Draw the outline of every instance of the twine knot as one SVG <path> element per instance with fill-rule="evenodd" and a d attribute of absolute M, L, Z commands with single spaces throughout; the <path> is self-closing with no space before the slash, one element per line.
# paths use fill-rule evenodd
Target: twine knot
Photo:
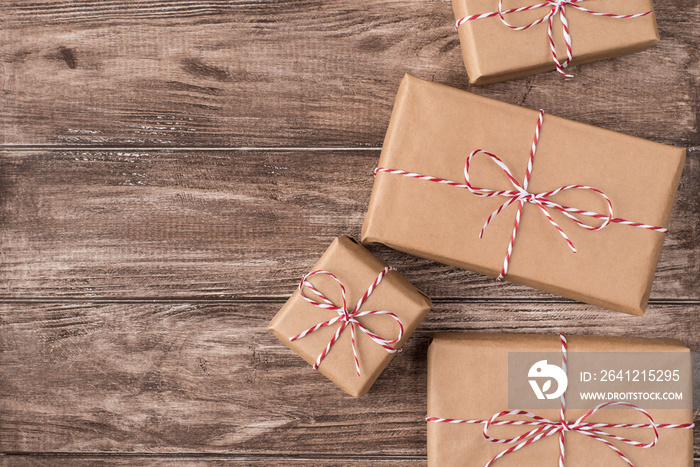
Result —
<path fill-rule="evenodd" d="M 575 423 L 573 428 L 568 424 L 566 420 L 562 419 L 560 422 L 562 429 L 563 432 L 566 432 L 571 431 L 577 428 L 577 426 Z"/>
<path fill-rule="evenodd" d="M 573 3 L 575 3 L 569 0 L 547 0 L 549 4 L 551 4 L 553 8 L 563 8 L 564 5 Z"/>

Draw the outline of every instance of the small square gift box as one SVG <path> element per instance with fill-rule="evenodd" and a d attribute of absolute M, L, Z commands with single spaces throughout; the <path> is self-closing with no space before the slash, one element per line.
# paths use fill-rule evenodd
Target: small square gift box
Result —
<path fill-rule="evenodd" d="M 556 69 L 563 77 L 573 77 L 567 71 L 568 65 L 575 65 L 637 52 L 652 46 L 659 41 L 651 0 L 453 0 L 452 3 L 465 63 L 471 85 L 478 85 L 507 80 Z"/>
<path fill-rule="evenodd" d="M 377 168 L 373 190 L 362 230 L 362 242 L 379 242 L 404 252 L 525 285 L 584 302 L 640 316 L 645 310 L 685 158 L 685 150 L 609 131 L 489 99 L 406 75 L 400 87 Z"/>
<path fill-rule="evenodd" d="M 310 272 L 301 279 L 299 287 L 271 321 L 269 327 L 276 337 L 329 379 L 349 394 L 356 397 L 364 395 L 431 309 L 431 301 L 397 272 L 376 257 L 350 236 L 337 237 Z"/>
<path fill-rule="evenodd" d="M 539 467 L 545 465 L 575 467 L 611 466 L 641 466 L 688 467 L 693 466 L 693 426 L 691 359 L 689 350 L 678 341 L 667 339 L 613 338 L 545 335 L 465 334 L 436 334 L 428 350 L 427 452 L 429 466 L 450 466 Z M 592 370 L 590 378 L 581 378 L 582 368 L 592 369 L 599 357 L 612 362 L 637 362 L 637 368 L 606 368 L 619 371 Z M 646 388 L 674 388 L 672 393 L 685 396 L 682 401 L 651 400 L 656 391 L 639 391 L 646 377 Z M 601 389 L 613 384 L 617 392 L 603 391 L 604 399 L 586 402 L 580 395 L 591 385 Z M 528 400 L 528 397 L 547 408 L 509 406 L 513 398 Z M 531 389 L 536 384 L 546 395 L 546 401 L 541 401 Z M 650 376 L 667 373 L 669 378 L 650 383 Z M 594 374 L 598 381 L 608 377 L 606 381 L 591 383 Z M 550 359 L 538 361 L 544 355 Z M 607 399 L 608 394 L 619 398 Z"/>

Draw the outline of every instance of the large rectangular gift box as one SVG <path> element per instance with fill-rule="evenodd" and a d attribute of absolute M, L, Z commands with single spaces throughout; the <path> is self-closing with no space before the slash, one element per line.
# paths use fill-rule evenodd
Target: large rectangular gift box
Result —
<path fill-rule="evenodd" d="M 350 395 L 357 397 L 367 392 L 383 370 L 425 317 L 431 308 L 431 300 L 397 272 L 375 256 L 351 237 L 341 236 L 335 239 L 313 268 L 304 278 L 303 296 L 296 290 L 268 325 L 278 339 Z"/>
<path fill-rule="evenodd" d="M 401 83 L 379 161 L 368 210 L 362 229 L 362 242 L 380 242 L 395 249 L 490 276 L 499 276 L 507 262 L 505 279 L 573 299 L 632 314 L 644 314 L 684 160 L 684 150 L 544 114 L 527 191 L 530 202 L 525 202 L 518 220 L 519 199 L 500 196 L 480 197 L 465 188 L 465 161 L 475 149 L 489 151 L 508 167 L 516 183 L 523 184 L 539 119 L 538 112 L 489 99 L 407 75 Z M 468 168 L 472 189 L 516 192 L 516 187 L 496 161 L 483 152 L 476 154 Z M 592 227 L 601 226 L 608 218 L 611 205 L 615 221 L 599 230 L 586 230 L 553 205 L 599 214 L 603 219 L 577 214 L 571 214 Z M 499 205 L 515 200 L 494 217 L 479 239 L 482 227 Z M 553 194 L 548 192 L 569 184 L 576 186 Z M 509 247 L 516 223 L 519 227 L 511 249 Z M 455 183 L 432 183 L 444 179 Z"/>
<path fill-rule="evenodd" d="M 558 431 L 515 449 L 517 445 L 542 433 L 508 443 L 500 443 L 487 440 L 484 435 L 485 422 L 501 412 L 522 410 L 556 423 L 561 421 L 560 408 L 509 407 L 509 385 L 514 383 L 508 360 L 524 355 L 524 361 L 537 360 L 543 351 L 553 359 L 544 363 L 561 367 L 562 342 L 557 335 L 540 335 L 447 333 L 435 335 L 428 351 L 427 449 L 429 466 L 484 466 L 503 451 L 512 450 L 493 462 L 494 467 L 557 465 L 560 454 Z M 672 402 L 670 408 L 648 407 L 652 403 L 628 398 L 627 402 L 645 410 L 657 426 L 658 440 L 654 447 L 634 446 L 608 436 L 599 436 L 612 444 L 635 466 L 689 467 L 693 465 L 693 410 L 689 407 L 692 396 L 691 359 L 689 350 L 678 341 L 667 339 L 617 338 L 568 336 L 568 381 L 564 419 L 571 429 L 564 434 L 564 466 L 581 467 L 628 465 L 620 456 L 604 443 L 574 429 L 576 421 L 594 407 L 571 407 L 570 399 L 590 383 L 582 383 L 576 362 L 589 362 L 584 353 L 611 355 L 612 361 L 628 358 L 619 354 L 634 352 L 636 362 L 640 360 L 639 353 L 656 353 L 647 362 L 647 367 L 629 368 L 633 372 L 652 371 L 652 362 L 675 369 L 680 376 L 676 387 L 689 399 L 681 403 Z M 581 423 L 614 425 L 619 424 L 650 424 L 649 419 L 639 411 L 622 405 L 608 405 L 586 417 Z M 649 426 L 641 428 L 598 426 L 603 432 L 643 444 L 650 444 L 654 439 L 654 430 Z M 487 436 L 497 439 L 513 439 L 541 426 L 534 425 L 499 425 L 494 423 L 488 427 Z M 532 416 L 520 413 L 495 417 L 493 421 L 537 421 Z M 628 382 L 623 385 L 629 391 L 635 392 L 642 383 Z M 548 407 L 561 405 L 558 397 L 549 402 Z M 527 381 L 522 381 L 523 391 L 530 391 Z M 543 433 L 548 432 L 557 426 L 545 426 Z M 525 365 L 522 375 L 532 376 Z M 605 387 L 608 383 L 601 383 L 595 387 Z M 606 403 L 602 400 L 590 404 Z"/>
<path fill-rule="evenodd" d="M 514 29 L 553 15 L 551 34 L 559 62 L 564 63 L 567 59 L 567 47 L 564 28 L 560 17 L 562 8 L 568 24 L 572 59 L 569 65 L 575 65 L 637 52 L 652 46 L 660 41 L 651 0 L 574 0 L 557 10 L 557 2 L 537 0 L 507 0 L 503 2 L 503 11 L 538 5 L 538 8 L 503 14 L 504 19 L 514 28 L 507 27 L 498 15 L 499 0 L 453 0 L 452 4 L 458 27 L 463 56 L 471 84 L 478 85 L 507 80 L 555 69 L 548 33 L 549 25 L 547 20 L 523 30 Z M 599 15 L 592 13 L 608 13 L 622 18 Z M 568 73 L 568 68 L 564 68 L 561 73 Z M 642 16 L 636 15 L 652 12 Z"/>

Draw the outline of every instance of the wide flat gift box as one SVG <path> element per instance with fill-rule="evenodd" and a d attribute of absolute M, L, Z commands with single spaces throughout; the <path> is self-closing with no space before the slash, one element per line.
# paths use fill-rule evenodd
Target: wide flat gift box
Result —
<path fill-rule="evenodd" d="M 343 331 L 319 366 L 318 371 L 351 395 L 357 397 L 365 394 L 396 354 L 388 352 L 358 329 L 355 336 L 361 371 L 361 375 L 357 376 L 351 345 L 351 332 L 349 327 Z M 312 365 L 336 332 L 341 323 L 337 323 L 322 328 L 294 341 L 290 341 L 290 337 L 337 316 L 337 312 L 318 308 L 305 301 L 297 289 L 268 325 L 278 339 Z M 348 308 L 352 311 L 358 301 L 387 265 L 352 238 L 347 236 L 341 236 L 335 239 L 311 271 L 330 271 L 341 281 L 345 288 Z M 385 310 L 397 315 L 404 327 L 403 337 L 391 347 L 399 350 L 431 309 L 431 300 L 397 272 L 393 270 L 387 273 L 365 301 L 360 310 Z M 356 319 L 382 339 L 393 340 L 398 334 L 398 325 L 394 319 L 386 315 L 366 315 Z M 328 275 L 316 275 L 307 279 L 333 303 L 340 306 L 342 302 L 340 286 Z M 308 297 L 318 300 L 314 294 L 309 292 Z"/>
<path fill-rule="evenodd" d="M 428 351 L 428 416 L 464 420 L 489 420 L 494 414 L 508 410 L 533 410 L 528 407 L 508 407 L 509 352 L 550 352 L 561 355 L 561 341 L 557 335 L 482 334 L 476 333 L 446 333 L 435 335 Z M 427 422 L 428 466 L 484 466 L 490 459 L 514 444 L 500 444 L 488 441 L 483 436 L 484 424 L 456 424 Z M 616 441 L 611 441 L 637 466 L 689 467 L 693 465 L 693 429 L 659 428 L 659 440 L 655 446 L 648 448 L 635 447 Z M 683 365 L 682 374 L 689 375 L 691 366 L 690 351 L 677 340 L 665 339 L 618 338 L 567 336 L 569 356 L 573 352 L 678 352 L 682 355 L 666 359 Z M 627 466 L 609 447 L 580 433 L 570 432 L 565 434 L 565 466 L 570 467 Z M 559 456 L 558 434 L 539 440 L 495 461 L 493 467 L 537 467 L 557 464 Z M 602 408 L 585 422 L 593 423 L 649 423 L 645 417 L 630 408 Z M 693 423 L 693 413 L 691 408 L 647 409 L 656 424 Z M 653 441 L 652 429 L 604 428 L 609 433 L 646 443 Z M 492 426 L 488 432 L 491 437 L 513 438 L 535 427 L 515 426 Z M 575 369 L 570 367 L 566 395 L 573 395 L 583 388 Z M 538 409 L 533 412 L 552 421 L 560 421 L 559 409 Z M 573 422 L 588 410 L 566 408 L 565 417 L 568 422 Z M 692 394 L 692 377 L 683 382 L 684 394 Z M 527 419 L 504 416 L 503 420 Z M 643 409 L 644 402 L 631 401 Z M 549 364 L 561 365 L 561 358 Z M 634 389 L 634 383 L 629 383 L 629 388 Z"/>
<path fill-rule="evenodd" d="M 518 78 L 555 69 L 547 32 L 548 26 L 546 21 L 526 30 L 513 30 L 504 25 L 498 16 L 465 21 L 458 29 L 464 60 L 471 84 L 478 85 Z M 564 6 L 570 32 L 573 58 L 570 66 L 606 59 L 641 51 L 656 44 L 659 39 L 654 13 L 643 17 L 623 19 L 595 16 L 570 6 Z M 652 0 L 587 0 L 580 2 L 580 6 L 596 11 L 618 15 L 635 14 L 653 10 Z M 452 0 L 456 20 L 469 16 L 498 11 L 498 0 Z M 549 5 L 541 8 L 504 15 L 506 19 L 512 26 L 524 26 L 544 16 L 552 9 Z M 560 62 L 567 57 L 561 21 L 556 14 L 552 32 Z M 540 0 L 504 0 L 503 10 L 545 3 Z"/>
<path fill-rule="evenodd" d="M 596 232 L 583 229 L 554 209 L 548 210 L 579 251 L 574 253 L 536 205 L 525 204 L 505 279 L 573 299 L 632 314 L 644 314 L 665 233 L 614 223 Z M 485 98 L 406 75 L 400 86 L 378 165 L 464 183 L 465 160 L 476 149 L 488 150 L 503 160 L 518 181 L 524 178 L 539 112 Z M 517 203 L 513 203 L 493 219 L 480 240 L 479 233 L 487 218 L 505 199 L 501 197 L 481 198 L 464 189 L 380 171 L 376 176 L 362 232 L 362 242 L 378 242 L 408 253 L 494 277 L 500 273 L 514 225 Z M 538 193 L 573 184 L 588 185 L 601 190 L 611 199 L 615 217 L 666 228 L 684 163 L 685 150 L 625 135 L 545 114 L 536 153 L 528 192 Z M 474 185 L 495 190 L 514 189 L 502 171 L 487 157 L 474 158 L 470 173 Z M 590 191 L 573 190 L 550 197 L 557 203 L 607 214 L 606 202 Z M 601 225 L 601 221 L 593 219 L 591 225 Z"/>

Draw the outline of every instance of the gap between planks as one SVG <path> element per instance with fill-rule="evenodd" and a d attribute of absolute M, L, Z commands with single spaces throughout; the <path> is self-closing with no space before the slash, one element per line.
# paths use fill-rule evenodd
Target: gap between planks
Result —
<path fill-rule="evenodd" d="M 176 146 L 156 146 L 152 147 L 146 146 L 141 147 L 133 146 L 71 146 L 49 145 L 45 146 L 39 145 L 0 145 L 0 152 L 6 152 L 15 151 L 19 152 L 28 151 L 52 151 L 56 152 L 69 151 L 134 151 L 169 152 L 289 152 L 353 152 L 357 151 L 374 152 L 382 151 L 382 147 L 302 147 L 290 146 L 268 147 L 198 147 Z M 687 151 L 693 151 L 700 150 L 700 146 L 685 146 Z"/>
<path fill-rule="evenodd" d="M 0 303 L 15 303 L 19 304 L 30 303 L 73 303 L 78 302 L 100 304 L 120 304 L 159 303 L 166 304 L 189 303 L 193 304 L 200 303 L 234 304 L 276 303 L 284 304 L 290 296 L 274 297 L 217 298 L 190 298 L 186 297 L 172 298 L 104 298 L 68 297 L 40 297 L 20 298 L 10 297 L 4 298 L 0 297 Z M 568 304 L 585 304 L 585 303 L 567 299 L 507 298 L 464 298 L 442 297 L 431 300 L 433 304 L 474 304 L 478 303 L 503 304 L 538 304 L 545 305 Z M 671 305 L 687 305 L 691 306 L 700 305 L 700 299 L 649 299 L 648 306 Z"/>
<path fill-rule="evenodd" d="M 141 147 L 117 146 L 113 147 L 87 146 L 60 146 L 50 145 L 46 146 L 38 145 L 0 145 L 0 151 L 56 151 L 60 152 L 67 151 L 139 151 L 162 152 L 227 152 L 231 151 L 250 152 L 254 151 L 261 152 L 269 152 L 273 151 L 280 152 L 352 152 L 359 151 L 376 152 L 381 151 L 382 147 L 267 147 L 172 147 L 168 146 L 154 147 Z"/>
<path fill-rule="evenodd" d="M 326 454 L 289 454 L 281 453 L 277 454 L 263 453 L 237 453 L 193 452 L 171 453 L 126 452 L 35 452 L 8 451 L 0 453 L 0 456 L 67 457 L 89 458 L 94 457 L 123 457 L 132 458 L 136 457 L 153 458 L 211 458 L 253 460 L 276 459 L 331 461 L 335 460 L 380 461 L 426 461 L 428 456 L 394 455 L 354 455 L 330 453 Z"/>
<path fill-rule="evenodd" d="M 302 461 L 306 460 L 321 461 L 336 461 L 343 460 L 361 462 L 377 462 L 408 461 L 427 462 L 427 456 L 402 456 L 396 455 L 366 456 L 335 454 L 313 455 L 292 455 L 258 454 L 248 453 L 244 454 L 222 453 L 176 453 L 168 454 L 128 452 L 130 453 L 105 452 L 8 452 L 0 454 L 0 456 L 15 457 L 77 458 L 84 459 L 115 458 L 124 458 L 177 459 L 184 460 L 189 458 L 194 459 L 249 460 L 253 461 L 276 460 L 289 460 Z M 700 457 L 693 457 L 694 462 L 700 461 Z"/>

